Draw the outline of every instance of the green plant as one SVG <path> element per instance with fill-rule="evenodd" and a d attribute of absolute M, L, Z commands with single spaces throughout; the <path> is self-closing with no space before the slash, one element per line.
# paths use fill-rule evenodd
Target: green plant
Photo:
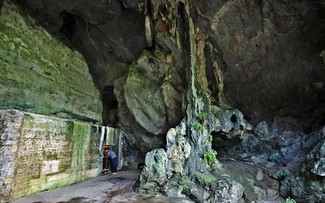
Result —
<path fill-rule="evenodd" d="M 215 164 L 217 160 L 216 158 L 217 152 L 215 150 L 212 150 L 204 152 L 204 160 L 207 164 L 211 166 Z"/>
<path fill-rule="evenodd" d="M 289 196 L 287 199 L 286 197 L 286 203 L 296 203 L 296 201 L 295 200 L 290 198 Z"/>
<path fill-rule="evenodd" d="M 214 141 L 213 140 L 213 137 L 210 133 L 207 137 L 207 141 L 210 142 Z"/>
<path fill-rule="evenodd" d="M 188 185 L 180 185 L 178 186 L 179 190 L 184 191 L 186 189 L 188 189 Z"/>
<path fill-rule="evenodd" d="M 201 132 L 203 129 L 203 125 L 199 123 L 196 123 L 192 126 L 194 127 L 196 131 Z"/>
<path fill-rule="evenodd" d="M 200 123 L 203 124 L 204 120 L 206 120 L 206 119 L 208 115 L 207 113 L 201 113 L 197 115 L 197 118 Z"/>
<path fill-rule="evenodd" d="M 271 178 L 273 178 L 280 181 L 284 179 L 285 177 L 289 175 L 289 171 L 286 169 L 281 169 L 276 172 L 272 174 L 271 173 Z"/>

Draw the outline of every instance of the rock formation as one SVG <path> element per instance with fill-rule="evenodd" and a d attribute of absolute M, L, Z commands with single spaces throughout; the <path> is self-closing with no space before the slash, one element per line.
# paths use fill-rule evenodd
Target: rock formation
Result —
<path fill-rule="evenodd" d="M 14 78 L 12 72 L 2 77 L 6 80 L 2 87 L 10 83 L 13 87 L 2 102 L 4 108 L 12 107 L 59 116 L 67 116 L 101 123 L 99 114 L 102 110 L 102 122 L 106 125 L 121 128 L 125 133 L 123 145 L 126 166 L 145 160 L 146 164 L 140 177 L 139 192 L 150 193 L 160 192 L 168 195 L 181 196 L 186 195 L 199 202 L 229 201 L 238 202 L 243 196 L 252 201 L 272 197 L 274 190 L 265 190 L 248 180 L 251 190 L 243 186 L 243 179 L 230 178 L 216 159 L 215 149 L 225 157 L 231 157 L 252 163 L 260 168 L 257 181 L 262 180 L 264 172 L 279 169 L 279 173 L 269 175 L 281 182 L 281 193 L 284 197 L 291 195 L 297 198 L 303 198 L 296 188 L 313 188 L 308 192 L 315 192 L 315 196 L 309 197 L 316 201 L 324 201 L 323 189 L 315 189 L 323 180 L 314 181 L 315 176 L 323 177 L 323 147 L 320 132 L 324 124 L 325 42 L 323 35 L 325 28 L 325 4 L 324 0 L 306 1 L 233 0 L 229 1 L 201 0 L 124 0 L 68 1 L 32 0 L 26 1 L 16 0 L 22 11 L 32 15 L 36 20 L 36 24 L 43 26 L 50 34 L 40 34 L 37 41 L 31 36 L 37 45 L 44 38 L 63 42 L 84 56 L 97 90 L 89 83 L 79 84 L 68 71 L 55 86 L 62 83 L 78 87 L 78 91 L 92 96 L 82 99 L 78 111 L 67 104 L 62 111 L 60 99 L 66 99 L 65 104 L 75 99 L 75 91 L 69 90 L 61 97 L 55 93 L 48 95 L 55 100 L 51 106 L 41 105 L 50 101 L 37 101 L 23 90 L 25 97 L 15 102 L 15 90 L 26 84 L 31 84 L 22 79 Z M 19 56 L 25 56 L 30 45 L 24 40 L 10 36 L 8 31 L 16 29 L 2 17 L 1 39 L 12 43 L 1 43 L 6 53 L 0 50 L 0 56 L 14 64 L 21 63 L 20 58 L 10 57 L 13 51 L 17 51 Z M 50 52 L 61 64 L 48 64 L 48 60 L 40 58 L 29 58 L 36 65 L 23 75 L 33 76 L 40 73 L 46 82 L 60 80 L 50 71 L 37 68 L 37 61 L 63 74 L 62 64 L 67 64 L 69 60 Z M 293 182 L 292 174 L 298 174 L 302 181 Z M 1 8 L 8 8 L 8 1 L 0 1 Z M 98 103 L 97 89 L 100 93 L 103 111 Z M 79 55 L 73 50 L 73 56 L 80 59 Z M 12 16 L 2 11 L 1 16 Z M 49 44 L 54 50 L 56 45 Z"/>

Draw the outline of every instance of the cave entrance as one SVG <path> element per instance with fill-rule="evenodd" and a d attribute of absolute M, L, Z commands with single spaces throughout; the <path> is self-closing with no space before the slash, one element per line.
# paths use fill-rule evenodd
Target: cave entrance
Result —
<path fill-rule="evenodd" d="M 230 155 L 234 156 L 239 154 L 241 150 L 241 145 L 242 139 L 241 141 L 240 136 L 237 136 L 231 137 L 231 133 L 226 133 L 222 131 L 213 131 L 215 132 L 211 132 L 212 138 L 212 149 L 213 149 L 218 153 L 218 157 L 221 158 L 225 157 L 229 155 Z"/>
<path fill-rule="evenodd" d="M 103 112 L 103 116 L 102 114 L 104 124 L 110 126 L 115 127 L 117 126 L 118 118 L 117 112 L 118 102 L 114 92 L 114 86 L 107 86 L 102 90 L 102 94 Z"/>
<path fill-rule="evenodd" d="M 102 157 L 102 173 L 111 172 L 112 172 L 112 162 L 111 157 L 107 151 L 112 150 L 114 155 L 112 156 L 116 156 L 116 160 L 115 164 L 117 165 L 116 170 L 120 169 L 123 167 L 123 163 L 122 144 L 122 132 L 120 129 L 104 126 L 103 126 L 101 130 L 101 136 L 100 141 L 101 139 Z"/>

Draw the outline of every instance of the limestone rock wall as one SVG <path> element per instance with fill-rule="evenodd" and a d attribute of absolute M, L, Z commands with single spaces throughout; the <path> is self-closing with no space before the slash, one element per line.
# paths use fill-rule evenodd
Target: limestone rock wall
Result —
<path fill-rule="evenodd" d="M 41 191 L 71 184 L 88 178 L 97 176 L 102 171 L 102 154 L 101 149 L 106 131 L 102 132 L 105 127 L 97 126 L 85 123 L 34 114 L 13 110 L 0 110 L 0 134 L 1 138 L 0 147 L 0 166 L 1 170 L 0 177 L 0 199 L 4 200 L 15 199 Z"/>
<path fill-rule="evenodd" d="M 100 95 L 93 82 L 86 63 L 82 55 L 76 51 L 72 50 L 60 41 L 49 34 L 43 29 L 37 25 L 33 19 L 25 15 L 24 18 L 20 9 L 10 1 L 4 1 L 0 6 L 0 108 L 14 108 L 26 111 L 48 115 L 55 115 L 60 117 L 71 118 L 88 121 L 101 122 L 102 104 L 101 105 Z"/>
<path fill-rule="evenodd" d="M 324 39 L 323 34 L 325 29 L 324 18 L 324 1 L 271 1 L 267 0 L 255 1 L 238 0 L 232 1 L 194 0 L 192 5 L 195 23 L 208 37 L 206 51 L 208 76 L 214 96 L 223 91 L 227 101 L 237 108 L 241 110 L 249 121 L 255 124 L 262 120 L 266 120 L 270 123 L 274 122 L 274 117 L 280 117 L 281 122 L 291 123 L 290 128 L 307 128 L 318 125 L 324 118 L 324 107 L 322 103 L 324 99 L 324 91 L 325 73 L 324 64 L 319 56 L 324 48 Z M 219 84 L 211 81 L 219 81 L 223 83 L 223 90 Z"/>

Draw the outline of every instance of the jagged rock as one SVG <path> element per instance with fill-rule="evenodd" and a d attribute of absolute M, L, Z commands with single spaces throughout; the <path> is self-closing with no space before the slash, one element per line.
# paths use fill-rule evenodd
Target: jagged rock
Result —
<path fill-rule="evenodd" d="M 239 202 L 239 201 L 242 197 L 244 193 L 245 189 L 241 184 L 233 180 L 229 180 L 225 179 L 228 181 L 220 181 L 217 183 L 220 188 L 216 191 L 214 196 L 217 203 L 218 202 L 225 202 L 234 203 Z"/>
<path fill-rule="evenodd" d="M 231 131 L 232 130 L 238 130 L 242 129 L 246 126 L 246 122 L 243 117 L 243 114 L 239 111 L 236 109 L 231 110 L 229 109 L 225 109 L 219 108 L 216 113 L 216 117 L 218 120 L 220 124 L 220 130 L 227 133 Z"/>
<path fill-rule="evenodd" d="M 301 170 L 292 174 L 288 177 L 282 182 L 281 181 L 281 186 L 280 190 L 282 195 L 286 196 L 292 192 L 294 198 L 311 201 L 321 202 L 325 202 L 325 191 L 324 162 L 325 150 L 324 152 L 325 146 L 325 141 L 323 138 L 312 151 L 308 155 L 303 166 L 302 166 Z M 317 133 L 321 133 L 320 137 L 324 136 L 324 128 Z"/>
<path fill-rule="evenodd" d="M 196 185 L 190 188 L 190 194 L 193 195 L 194 198 L 193 199 L 199 202 L 203 202 L 205 201 L 211 196 L 209 192 L 208 192 L 204 189 L 203 188 Z"/>
<path fill-rule="evenodd" d="M 308 169 L 314 174 L 323 177 L 325 177 L 325 140 L 322 140 L 315 148 L 307 157 L 307 169 Z"/>
<path fill-rule="evenodd" d="M 142 171 L 140 177 L 140 188 L 139 192 L 147 194 L 156 194 L 162 190 L 162 186 L 166 183 L 168 175 L 169 177 L 170 175 L 170 170 L 168 167 L 168 160 L 167 155 L 164 149 L 156 149 L 146 154 L 145 162 L 145 166 Z"/>
<path fill-rule="evenodd" d="M 176 127 L 177 128 L 172 128 L 168 131 L 166 139 L 167 139 L 167 145 L 166 143 L 167 149 L 167 154 L 169 161 L 169 165 L 171 172 L 178 173 L 182 174 L 184 170 L 184 165 L 186 160 L 189 156 L 191 150 L 191 146 L 190 145 L 187 141 L 185 137 L 186 133 L 185 122 L 182 122 L 181 125 Z"/>
<path fill-rule="evenodd" d="M 260 139 L 265 140 L 263 139 L 268 139 L 270 138 L 270 134 L 269 129 L 267 122 L 263 121 L 264 122 L 259 123 L 254 130 L 254 132 L 259 138 Z"/>

